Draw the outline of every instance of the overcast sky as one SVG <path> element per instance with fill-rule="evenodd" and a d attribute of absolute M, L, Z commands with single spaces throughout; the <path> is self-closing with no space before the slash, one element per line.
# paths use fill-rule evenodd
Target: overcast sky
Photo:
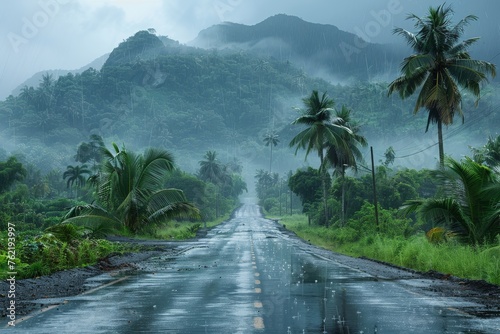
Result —
<path fill-rule="evenodd" d="M 395 25 L 412 30 L 412 23 L 404 20 L 409 12 L 423 16 L 429 6 L 442 3 L 434 0 L 243 0 L 31 0 L 1 0 L 0 7 L 0 98 L 4 98 L 18 85 L 38 71 L 50 69 L 77 69 L 89 63 L 100 56 L 111 51 L 122 41 L 140 30 L 155 28 L 158 34 L 186 43 L 195 38 L 200 30 L 225 21 L 254 25 L 272 15 L 283 13 L 297 16 L 310 22 L 334 25 L 345 31 L 362 34 L 373 42 L 387 42 L 396 38 L 390 32 Z M 468 34 L 481 35 L 484 39 L 483 44 L 485 48 L 500 45 L 500 24 L 496 22 L 500 9 L 500 1 L 496 0 L 448 0 L 455 10 L 457 20 L 469 14 L 476 14 L 480 19 L 469 27 Z M 490 37 L 484 38 L 487 31 Z"/>

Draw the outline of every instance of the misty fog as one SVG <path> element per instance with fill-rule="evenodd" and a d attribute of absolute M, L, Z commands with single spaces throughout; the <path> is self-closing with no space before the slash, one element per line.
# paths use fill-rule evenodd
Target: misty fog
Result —
<path fill-rule="evenodd" d="M 267 132 L 275 132 L 281 141 L 274 149 L 272 171 L 284 174 L 306 166 L 318 167 L 318 159 L 313 153 L 306 159 L 287 144 L 298 129 L 290 125 L 303 107 L 303 100 L 313 89 L 328 93 L 339 109 L 342 105 L 349 107 L 369 144 L 363 151 L 366 167 L 369 163 L 369 146 L 373 147 L 376 164 L 384 161 L 384 152 L 392 145 L 396 154 L 394 167 L 434 168 L 438 162 L 436 129 L 434 125 L 425 133 L 426 113 L 422 109 L 414 116 L 412 100 L 401 101 L 397 96 L 384 97 L 384 87 L 398 75 L 401 61 L 411 50 L 402 39 L 391 32 L 396 27 L 413 28 L 406 18 L 409 13 L 422 13 L 434 2 L 366 1 L 349 4 L 340 4 L 322 1 L 319 8 L 311 8 L 298 1 L 276 2 L 218 1 L 189 4 L 172 1 L 140 5 L 109 2 L 93 3 L 48 1 L 3 4 L 9 15 L 3 22 L 5 35 L 2 59 L 3 67 L 0 83 L 0 96 L 7 100 L 20 95 L 24 86 L 37 88 L 44 75 L 50 74 L 55 83 L 60 76 L 78 75 L 90 68 L 100 71 L 113 49 L 139 31 L 153 28 L 155 35 L 180 42 L 179 47 L 156 52 L 159 56 L 163 52 L 189 58 L 202 67 L 210 63 L 210 57 L 243 57 L 256 64 L 251 67 L 256 76 L 238 69 L 237 87 L 222 87 L 222 96 L 212 96 L 210 117 L 200 102 L 183 104 L 185 118 L 198 114 L 223 127 L 216 131 L 204 131 L 204 139 L 187 140 L 189 121 L 162 120 L 168 128 L 132 129 L 120 120 L 104 114 L 100 118 L 100 128 L 83 126 L 81 130 L 53 135 L 54 140 L 21 132 L 16 124 L 22 122 L 7 103 L 2 107 L 1 156 L 17 155 L 26 163 L 32 163 L 42 170 L 61 169 L 72 163 L 76 147 L 93 133 L 101 134 L 108 146 L 112 141 L 138 151 L 161 141 L 173 153 L 179 167 L 194 174 L 205 151 L 217 151 L 221 161 L 240 160 L 244 166 L 245 178 L 250 185 L 256 169 L 269 169 L 269 147 L 264 146 L 263 137 Z M 496 136 L 498 100 L 495 96 L 496 80 L 491 87 L 485 87 L 477 108 L 465 94 L 464 103 L 464 124 L 459 117 L 444 132 L 446 153 L 457 158 L 470 154 L 470 147 L 483 146 L 489 136 Z M 491 13 L 498 5 L 495 1 L 481 1 L 473 5 L 463 1 L 453 1 L 456 18 L 475 13 L 479 20 L 469 25 L 464 37 L 481 36 L 480 40 L 471 51 L 475 57 L 493 62 L 499 60 L 499 27 Z M 120 109 L 134 116 L 137 123 L 166 108 L 175 113 L 175 102 L 165 104 L 161 99 L 184 98 L 186 94 L 146 95 L 138 88 L 130 88 L 130 93 L 111 101 L 111 109 Z M 244 131 L 246 119 L 234 111 L 227 111 L 243 96 L 254 99 L 248 104 L 247 117 L 257 113 L 258 130 Z M 359 105 L 355 86 L 367 85 L 364 89 L 379 89 L 379 103 Z M 412 122 L 405 130 L 391 129 L 391 116 L 383 116 L 386 108 L 395 108 L 396 115 Z M 92 119 L 95 107 L 83 105 L 92 102 L 81 84 L 80 91 L 82 98 L 82 122 Z M 277 72 L 285 78 L 287 69 L 296 73 L 285 82 L 275 78 Z M 163 72 L 163 81 L 170 79 L 171 73 Z M 284 64 L 279 70 L 277 63 Z"/>

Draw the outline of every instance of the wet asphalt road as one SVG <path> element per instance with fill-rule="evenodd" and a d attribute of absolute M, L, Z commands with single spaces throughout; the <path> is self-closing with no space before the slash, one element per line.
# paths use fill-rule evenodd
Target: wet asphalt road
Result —
<path fill-rule="evenodd" d="M 60 305 L 0 331 L 10 333 L 154 333 L 334 333 L 500 333 L 500 319 L 479 319 L 454 311 L 454 306 L 465 302 L 451 298 L 433 299 L 420 295 L 408 286 L 420 284 L 418 280 L 392 281 L 377 279 L 360 271 L 321 257 L 312 252 L 300 242 L 281 233 L 274 222 L 262 218 L 256 205 L 243 205 L 232 220 L 210 231 L 206 238 L 183 245 L 182 252 L 174 257 L 161 257 L 148 260 L 139 272 L 128 276 L 111 277 L 104 275 L 88 282 L 97 284 L 100 279 L 109 284 L 84 295 L 68 298 Z"/>

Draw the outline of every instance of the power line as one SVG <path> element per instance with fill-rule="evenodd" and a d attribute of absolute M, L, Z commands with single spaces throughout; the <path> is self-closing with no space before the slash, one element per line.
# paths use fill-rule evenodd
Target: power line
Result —
<path fill-rule="evenodd" d="M 477 115 L 472 117 L 470 121 L 461 127 L 457 127 L 457 128 L 451 130 L 446 134 L 444 139 L 448 140 L 449 139 L 458 134 L 459 134 L 473 125 L 475 121 L 481 119 L 479 118 L 484 118 L 492 114 L 496 109 L 491 107 L 487 114 L 483 115 Z M 415 155 L 419 154 L 437 145 L 439 143 L 437 142 L 434 143 L 420 150 L 406 155 L 393 157 L 396 159 L 400 159 L 409 157 Z"/>

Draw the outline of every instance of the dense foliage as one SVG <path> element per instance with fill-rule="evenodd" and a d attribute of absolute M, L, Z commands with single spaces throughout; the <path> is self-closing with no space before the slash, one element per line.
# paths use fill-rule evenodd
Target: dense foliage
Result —
<path fill-rule="evenodd" d="M 6 138 L 3 149 L 15 154 L 21 162 L 36 164 L 45 171 L 73 164 L 70 158 L 74 153 L 74 146 L 85 140 L 92 134 L 98 134 L 110 141 L 120 142 L 125 136 L 130 148 L 163 147 L 176 153 L 193 152 L 198 155 L 209 150 L 224 148 L 251 157 L 254 162 L 260 161 L 269 151 L 255 149 L 261 146 L 263 135 L 272 132 L 279 136 L 281 143 L 288 143 L 296 134 L 296 129 L 289 124 L 297 117 L 292 107 L 299 106 L 301 98 L 313 89 L 325 91 L 336 100 L 337 106 L 346 105 L 352 110 L 352 119 L 359 122 L 368 141 L 386 143 L 395 138 L 420 137 L 423 131 L 421 126 L 424 118 L 412 116 L 413 97 L 404 102 L 396 97 L 387 97 L 387 84 L 359 82 L 349 85 L 335 85 L 310 77 L 292 63 L 274 58 L 261 58 L 246 52 L 205 50 L 182 46 L 143 30 L 122 43 L 111 53 L 111 57 L 100 71 L 91 68 L 79 74 L 69 74 L 56 78 L 46 74 L 37 87 L 24 87 L 18 96 L 10 96 L 0 103 L 0 136 Z M 496 130 L 488 119 L 497 119 L 497 96 L 492 93 L 497 86 L 484 87 L 480 106 L 470 115 L 468 111 L 475 101 L 466 96 L 462 99 L 465 118 L 471 117 L 471 123 L 460 131 L 460 143 L 475 142 L 477 136 L 494 135 Z M 293 156 L 284 145 L 279 145 L 272 151 L 277 163 L 280 156 Z M 191 172 L 195 171 L 196 162 L 184 156 L 183 166 L 191 166 Z M 130 50 L 131 58 L 124 57 L 126 50 Z"/>
<path fill-rule="evenodd" d="M 392 147 L 395 141 L 413 142 L 421 133 L 425 117 L 412 115 L 412 109 L 422 101 L 406 94 L 407 101 L 389 95 L 386 83 L 362 82 L 341 85 L 310 77 L 287 59 L 239 50 L 206 50 L 185 46 L 149 31 L 140 31 L 116 47 L 100 71 L 92 68 L 78 74 L 69 74 L 54 78 L 47 73 L 36 87 L 25 86 L 19 94 L 0 102 L 0 228 L 12 222 L 26 239 L 18 245 L 21 263 L 34 275 L 88 263 L 116 248 L 97 238 L 108 232 L 110 227 L 121 227 L 120 233 L 146 233 L 157 236 L 173 237 L 171 219 L 184 212 L 189 236 L 201 225 L 193 220 L 209 221 L 227 216 L 238 203 L 238 197 L 247 190 L 245 181 L 256 164 L 256 193 L 265 212 L 277 215 L 305 212 L 311 225 L 332 226 L 324 233 L 339 242 L 366 240 L 376 241 L 374 235 L 407 238 L 420 231 L 434 231 L 429 240 L 494 244 L 498 233 L 498 174 L 500 138 L 497 134 L 499 93 L 496 84 L 482 87 L 482 99 L 474 113 L 467 113 L 476 101 L 465 94 L 458 99 L 467 121 L 463 127 L 451 126 L 445 140 L 455 136 L 453 143 L 462 148 L 489 137 L 484 147 L 472 148 L 472 158 L 453 162 L 451 170 L 464 166 L 479 173 L 451 177 L 450 170 L 436 172 L 426 169 L 403 168 L 399 165 L 420 166 L 412 160 L 418 149 L 403 155 Z M 364 166 L 362 149 L 367 142 L 388 148 L 381 166 L 375 168 L 375 184 L 379 206 L 374 205 L 371 169 Z M 291 143 L 297 150 L 318 153 L 319 160 L 291 172 L 289 162 L 294 150 L 284 143 Z M 430 214 L 423 209 L 437 203 L 446 204 L 448 210 Z M 413 205 L 414 212 L 404 217 L 398 209 L 406 203 Z M 312 39 L 297 48 L 306 56 L 314 54 L 308 47 Z M 455 192 L 450 186 L 464 190 L 469 182 L 473 183 L 474 193 Z M 114 145 L 111 151 L 105 149 L 105 142 L 127 143 L 127 149 Z M 368 69 L 381 59 L 361 58 Z M 300 32 L 295 38 L 314 35 L 314 29 Z M 298 116 L 293 110 L 301 102 L 305 108 Z M 376 211 L 379 216 L 379 226 L 373 222 Z M 480 216 L 470 204 L 479 205 Z M 172 155 L 180 157 L 174 167 Z M 6 250 L 0 247 L 0 259 Z M 439 232 L 447 238 L 437 238 Z"/>

